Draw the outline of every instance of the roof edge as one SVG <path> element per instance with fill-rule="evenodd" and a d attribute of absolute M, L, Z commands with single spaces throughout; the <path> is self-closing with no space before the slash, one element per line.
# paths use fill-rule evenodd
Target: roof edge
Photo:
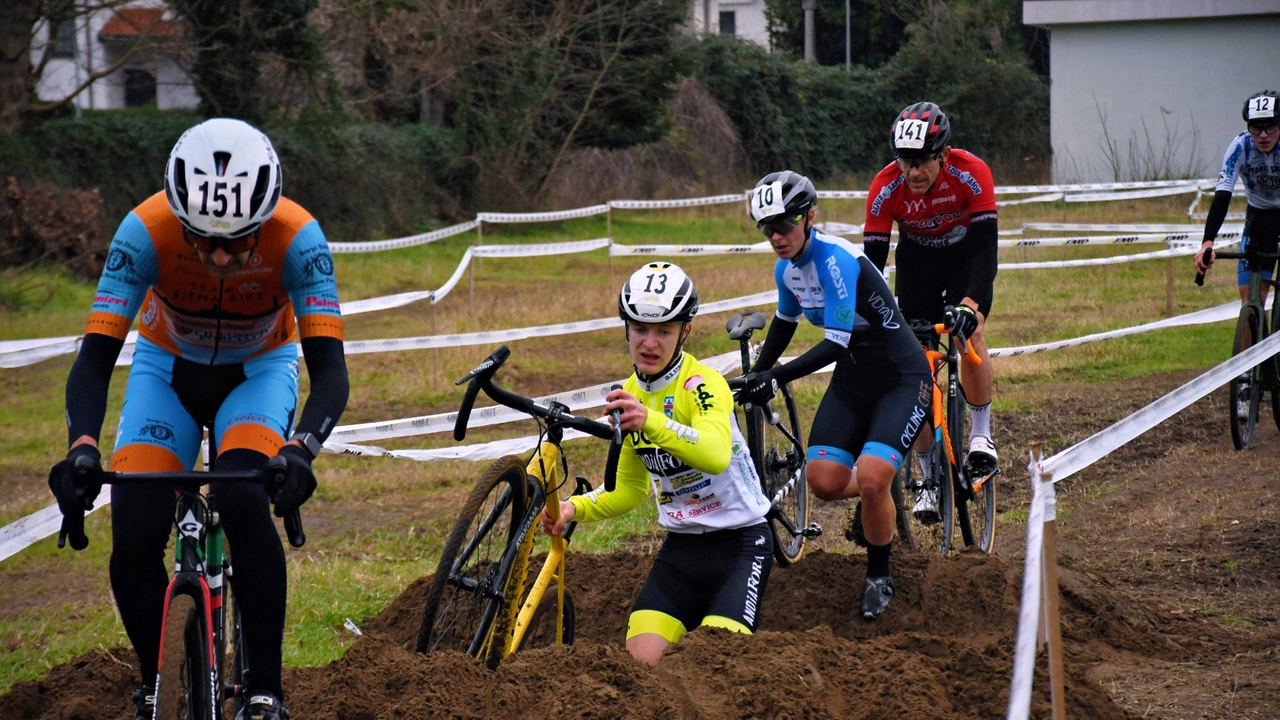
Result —
<path fill-rule="evenodd" d="M 1040 26 L 1159 20 L 1174 20 L 1259 15 L 1280 15 L 1275 0 L 1023 0 L 1023 21 L 1025 25 Z"/>

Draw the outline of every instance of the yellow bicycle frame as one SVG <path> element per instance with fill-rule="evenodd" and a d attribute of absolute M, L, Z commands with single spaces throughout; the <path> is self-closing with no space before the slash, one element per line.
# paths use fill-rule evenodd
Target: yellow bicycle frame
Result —
<path fill-rule="evenodd" d="M 547 589 L 552 581 L 556 582 L 557 606 L 561 611 L 556 613 L 556 644 L 563 644 L 564 577 L 565 542 L 562 536 L 552 536 L 550 552 L 533 585 L 520 608 L 503 653 L 503 658 L 513 654 L 520 644 Z M 526 471 L 529 476 L 538 480 L 544 489 L 546 511 L 553 521 L 559 519 L 560 499 L 558 492 L 563 480 L 559 448 L 551 442 L 543 441 L 528 463 Z M 528 548 L 522 548 L 521 555 L 526 562 L 537 534 L 536 529 L 530 529 L 525 538 Z M 514 592 L 521 592 L 527 571 L 527 563 L 519 572 L 519 581 L 514 586 Z"/>

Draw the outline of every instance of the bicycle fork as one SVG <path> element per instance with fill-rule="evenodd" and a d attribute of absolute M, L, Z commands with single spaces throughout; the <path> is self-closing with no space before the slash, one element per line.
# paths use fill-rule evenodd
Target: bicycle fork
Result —
<path fill-rule="evenodd" d="M 531 623 L 538 604 L 552 581 L 556 581 L 557 597 L 556 630 L 556 644 L 563 644 L 564 572 L 564 557 L 567 537 L 571 530 L 567 528 L 561 536 L 551 536 L 551 548 L 527 598 L 522 605 L 516 618 L 511 636 L 507 638 L 503 656 L 509 656 L 519 647 Z M 544 490 L 544 507 L 553 521 L 558 521 L 560 514 L 560 499 L 557 491 L 561 483 L 561 449 L 553 443 L 544 441 L 527 466 L 527 474 L 539 482 Z M 531 527 L 527 537 L 533 539 L 533 531 Z"/>

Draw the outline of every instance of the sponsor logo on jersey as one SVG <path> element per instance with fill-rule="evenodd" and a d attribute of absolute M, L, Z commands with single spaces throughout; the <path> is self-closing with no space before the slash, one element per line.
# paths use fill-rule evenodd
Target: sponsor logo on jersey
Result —
<path fill-rule="evenodd" d="M 713 395 L 707 390 L 704 382 L 700 382 L 693 391 L 700 410 L 700 414 L 706 414 L 713 406 L 711 402 Z"/>
<path fill-rule="evenodd" d="M 980 196 L 983 191 L 979 183 L 966 171 L 961 170 L 951 165 L 947 165 L 947 172 L 969 188 L 974 196 Z"/>
<path fill-rule="evenodd" d="M 689 518 L 697 517 L 722 508 L 722 504 L 719 500 L 715 502 L 695 508 L 689 511 L 688 516 Z"/>
<path fill-rule="evenodd" d="M 924 199 L 905 200 L 902 205 L 903 213 L 905 215 L 912 215 L 923 212 L 926 210 L 927 205 Z"/>
<path fill-rule="evenodd" d="M 669 395 L 664 397 L 663 406 L 663 413 L 669 418 L 673 418 L 674 403 L 675 399 L 674 396 Z"/>
<path fill-rule="evenodd" d="M 893 192 L 904 183 L 905 177 L 900 175 L 880 190 L 871 205 L 871 214 L 879 216 L 881 208 L 884 202 L 889 199 Z"/>
<path fill-rule="evenodd" d="M 691 470 L 688 465 L 665 450 L 655 447 L 636 448 L 636 453 L 650 473 L 661 476 L 671 476 Z"/>
<path fill-rule="evenodd" d="M 953 194 L 943 197 L 937 197 L 933 198 L 930 202 L 931 205 L 935 205 L 943 203 L 954 202 L 957 200 L 957 196 Z"/>
<path fill-rule="evenodd" d="M 691 390 L 706 382 L 701 375 L 691 375 L 686 381 L 683 386 L 686 391 Z"/>
<path fill-rule="evenodd" d="M 826 260 L 826 266 L 833 285 L 836 290 L 838 299 L 846 299 L 849 295 L 843 278 L 837 262 L 835 256 L 829 256 Z"/>
<path fill-rule="evenodd" d="M 759 589 L 763 568 L 764 556 L 754 556 L 751 572 L 747 580 L 746 594 L 743 615 L 748 624 L 754 624 L 759 598 Z"/>
<path fill-rule="evenodd" d="M 869 301 L 873 309 L 880 315 L 883 327 L 887 329 L 896 329 L 901 326 L 893 319 L 895 307 L 877 292 L 870 295 Z"/>

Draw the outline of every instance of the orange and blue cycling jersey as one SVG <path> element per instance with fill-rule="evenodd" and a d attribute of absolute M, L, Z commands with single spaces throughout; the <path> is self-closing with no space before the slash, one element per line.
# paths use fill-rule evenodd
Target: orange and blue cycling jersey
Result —
<path fill-rule="evenodd" d="M 965 150 L 953 148 L 938 178 L 924 196 L 914 196 L 908 191 L 902 171 L 895 161 L 882 169 L 873 180 L 869 190 L 864 232 L 865 242 L 888 242 L 894 220 L 898 221 L 901 240 L 929 247 L 948 247 L 964 240 L 972 222 L 997 216 L 993 176 L 985 162 Z"/>
<path fill-rule="evenodd" d="M 298 204 L 282 197 L 273 216 L 263 224 L 257 245 L 246 267 L 232 279 L 220 279 L 209 273 L 183 235 L 182 227 L 160 191 L 139 205 L 123 222 L 114 236 L 85 331 L 124 339 L 134 319 L 140 312 L 139 336 L 178 357 L 203 365 L 237 365 L 294 342 L 297 337 L 329 337 L 342 341 L 343 327 L 332 258 L 318 222 Z"/>

